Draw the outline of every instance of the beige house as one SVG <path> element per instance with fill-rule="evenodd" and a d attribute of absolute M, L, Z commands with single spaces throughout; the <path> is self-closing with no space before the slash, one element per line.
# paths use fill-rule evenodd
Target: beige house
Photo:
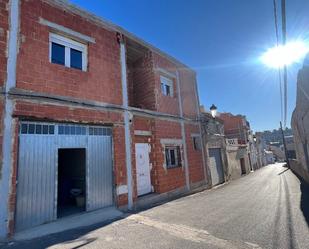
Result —
<path fill-rule="evenodd" d="M 300 175 L 309 182 L 309 150 L 308 146 L 309 136 L 309 55 L 307 55 L 302 69 L 298 71 L 297 90 L 297 96 L 296 107 L 293 113 L 292 118 L 292 127 L 294 134 L 294 140 L 295 144 L 296 156 L 297 160 L 292 160 L 291 167 Z"/>

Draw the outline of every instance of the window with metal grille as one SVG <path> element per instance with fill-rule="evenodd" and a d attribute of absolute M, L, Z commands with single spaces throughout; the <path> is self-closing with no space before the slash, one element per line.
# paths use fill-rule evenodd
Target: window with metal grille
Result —
<path fill-rule="evenodd" d="M 168 169 L 171 168 L 181 167 L 182 166 L 181 161 L 181 155 L 180 146 L 169 146 L 165 148 L 165 156 L 166 166 Z"/>
<path fill-rule="evenodd" d="M 59 125 L 58 128 L 58 134 L 61 135 L 86 135 L 86 128 L 85 126 L 71 125 Z"/>
<path fill-rule="evenodd" d="M 21 123 L 20 126 L 20 134 L 30 134 L 47 135 L 51 135 L 55 133 L 55 126 L 52 124 L 45 124 L 27 123 Z"/>
<path fill-rule="evenodd" d="M 110 128 L 100 127 L 89 127 L 89 135 L 97 135 L 102 136 L 111 135 L 111 130 Z"/>

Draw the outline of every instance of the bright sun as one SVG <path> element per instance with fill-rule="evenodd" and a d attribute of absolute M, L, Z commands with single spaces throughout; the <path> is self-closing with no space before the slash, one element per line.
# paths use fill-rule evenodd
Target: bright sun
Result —
<path fill-rule="evenodd" d="M 287 66 L 292 64 L 298 62 L 303 59 L 308 52 L 309 52 L 309 48 L 307 44 L 306 44 L 302 41 L 293 41 L 295 42 L 290 42 L 285 45 L 286 46 L 279 45 L 281 46 L 276 46 L 267 50 L 260 58 L 263 63 L 268 66 L 274 68 L 278 68 L 282 67 L 286 65 Z"/>

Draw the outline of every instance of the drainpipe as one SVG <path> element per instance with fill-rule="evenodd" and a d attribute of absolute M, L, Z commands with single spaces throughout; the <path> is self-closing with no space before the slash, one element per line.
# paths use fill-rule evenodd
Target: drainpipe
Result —
<path fill-rule="evenodd" d="M 178 96 L 178 101 L 180 114 L 181 122 L 180 120 L 181 126 L 182 140 L 184 152 L 185 173 L 186 181 L 186 186 L 187 190 L 190 190 L 189 170 L 189 168 L 187 156 L 187 149 L 186 138 L 184 122 L 183 117 L 182 100 L 180 90 L 180 84 L 179 73 L 177 69 L 176 74 L 176 81 Z"/>
<path fill-rule="evenodd" d="M 8 237 L 9 231 L 8 226 L 8 222 L 13 214 L 9 214 L 9 202 L 10 186 L 10 182 L 12 175 L 12 168 L 13 146 L 13 140 L 12 140 L 14 131 L 12 114 L 13 112 L 13 104 L 12 100 L 8 97 L 10 89 L 14 88 L 16 85 L 16 66 L 18 46 L 19 18 L 19 0 L 10 0 L 9 5 L 9 28 L 8 47 L 7 70 L 7 78 L 4 91 L 5 99 L 4 122 L 3 137 L 2 156 L 3 154 L 2 163 L 2 169 L 0 173 L 0 198 L 2 205 L 0 205 L 0 238 Z"/>
<path fill-rule="evenodd" d="M 128 110 L 128 93 L 127 80 L 126 57 L 126 50 L 125 43 L 123 35 L 120 40 L 120 49 L 121 71 L 122 92 L 123 100 L 124 117 L 125 133 L 125 143 L 126 165 L 127 177 L 128 199 L 128 209 L 132 211 L 133 205 L 133 195 L 132 174 L 131 145 L 131 135 L 130 130 L 131 116 Z"/>

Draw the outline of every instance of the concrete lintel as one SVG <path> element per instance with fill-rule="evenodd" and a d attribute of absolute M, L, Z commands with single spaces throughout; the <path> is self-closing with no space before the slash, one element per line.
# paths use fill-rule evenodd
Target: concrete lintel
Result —
<path fill-rule="evenodd" d="M 9 97 L 13 99 L 17 99 L 27 101 L 34 101 L 39 103 L 43 102 L 47 104 L 56 104 L 60 105 L 61 103 L 88 108 L 97 108 L 106 110 L 110 111 L 121 112 L 125 110 L 129 111 L 134 115 L 143 117 L 152 118 L 169 121 L 176 122 L 180 122 L 182 119 L 185 123 L 192 124 L 198 124 L 198 121 L 187 118 L 182 118 L 178 116 L 165 113 L 128 106 L 126 109 L 124 106 L 120 105 L 88 100 L 84 100 L 70 97 L 57 95 L 53 95 L 46 93 L 39 93 L 20 89 L 12 88 L 9 92 Z"/>
<path fill-rule="evenodd" d="M 159 72 L 159 73 L 164 75 L 170 78 L 172 78 L 176 79 L 176 74 L 170 72 L 162 68 L 158 68 L 160 67 L 156 68 L 155 67 L 154 71 Z"/>
<path fill-rule="evenodd" d="M 199 133 L 191 133 L 191 137 L 201 137 L 201 134 Z"/>
<path fill-rule="evenodd" d="M 86 35 L 80 33 L 68 28 L 58 24 L 51 22 L 40 17 L 39 19 L 39 23 L 43 25 L 47 26 L 59 32 L 69 36 L 72 37 L 76 38 L 79 40 L 86 42 L 95 43 L 95 39 Z"/>
<path fill-rule="evenodd" d="M 135 130 L 134 133 L 134 135 L 141 136 L 151 136 L 152 134 L 152 132 L 150 131 L 139 130 Z"/>
<path fill-rule="evenodd" d="M 170 145 L 181 145 L 183 144 L 183 140 L 181 139 L 172 139 L 166 138 L 164 139 L 160 139 L 160 143 L 163 145 L 169 144 Z"/>
<path fill-rule="evenodd" d="M 121 105 L 111 104 L 103 102 L 94 101 L 88 100 L 84 100 L 76 98 L 64 96 L 57 95 L 53 95 L 46 93 L 42 93 L 29 91 L 15 88 L 14 87 L 11 91 L 10 89 L 9 95 L 18 99 L 23 100 L 23 99 L 28 100 L 33 100 L 49 102 L 55 102 L 57 103 L 62 102 L 66 102 L 71 104 L 80 105 L 86 107 L 92 107 L 105 108 L 110 109 L 123 110 L 123 108 Z"/>

